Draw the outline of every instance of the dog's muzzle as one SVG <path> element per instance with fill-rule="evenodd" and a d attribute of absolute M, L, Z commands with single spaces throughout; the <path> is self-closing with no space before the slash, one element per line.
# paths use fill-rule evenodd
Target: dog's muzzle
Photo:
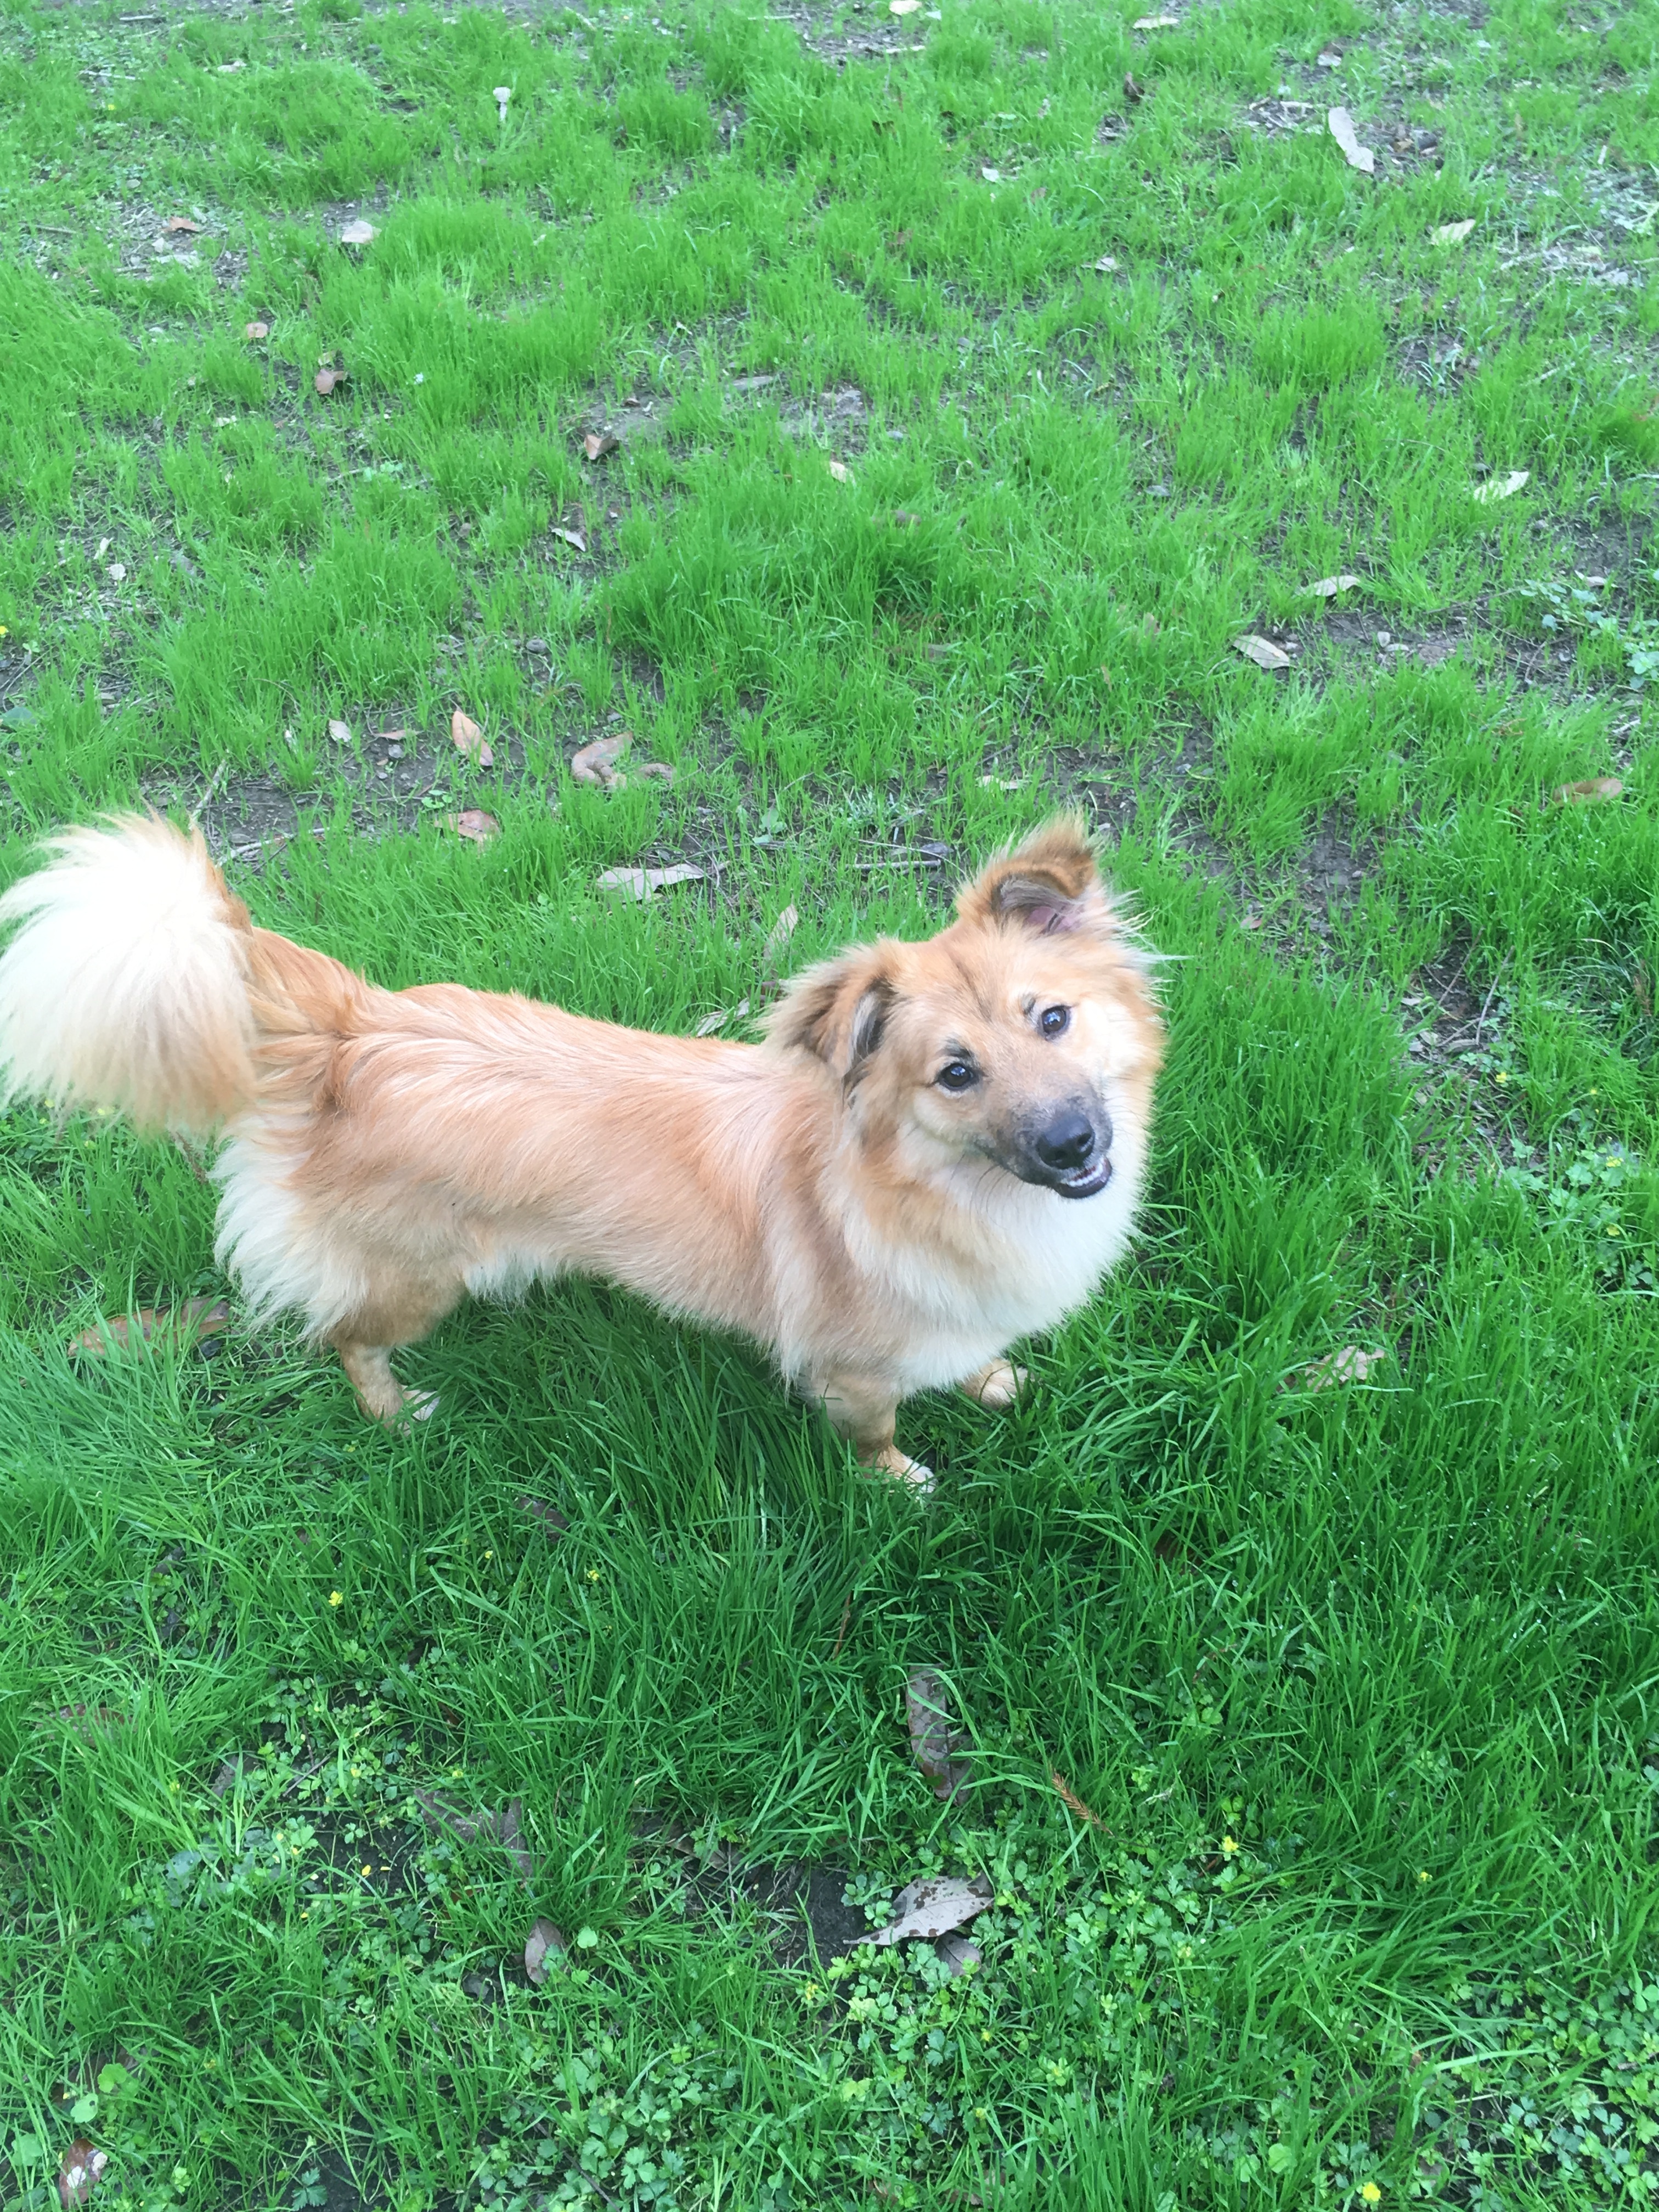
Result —
<path fill-rule="evenodd" d="M 1102 1109 L 1071 1105 L 1055 1111 L 1045 1123 L 1023 1134 L 1017 1160 L 1009 1164 L 1023 1181 L 1051 1189 L 1068 1199 L 1084 1199 L 1096 1194 L 1109 1183 L 1113 1171 L 1109 1153 L 1112 1134 L 1111 1121 Z"/>

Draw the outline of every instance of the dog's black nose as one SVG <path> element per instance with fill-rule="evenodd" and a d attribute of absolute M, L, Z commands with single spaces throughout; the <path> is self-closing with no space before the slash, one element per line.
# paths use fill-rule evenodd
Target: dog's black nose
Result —
<path fill-rule="evenodd" d="M 1044 1165 L 1057 1170 L 1067 1170 L 1084 1165 L 1094 1153 L 1097 1133 L 1088 1119 L 1080 1112 L 1073 1109 L 1060 1113 L 1033 1140 L 1033 1149 Z"/>

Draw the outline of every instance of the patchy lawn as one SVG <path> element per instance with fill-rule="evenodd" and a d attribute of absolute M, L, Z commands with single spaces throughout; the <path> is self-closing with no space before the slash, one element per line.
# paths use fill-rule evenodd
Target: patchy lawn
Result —
<path fill-rule="evenodd" d="M 240 1322 L 70 1356 L 102 1317 L 221 1297 L 204 1162 L 91 1118 L 0 1120 L 0 2205 L 121 2208 L 942 2207 L 1601 2206 L 1659 2189 L 1656 1904 L 1659 859 L 1647 684 L 1659 668 L 1656 15 L 1650 8 L 1177 0 L 1155 28 L 1073 0 L 750 9 L 4 3 L 0 39 L 0 876 L 52 824 L 137 800 L 200 817 L 256 915 L 396 984 L 450 976 L 652 1026 L 744 1033 L 775 979 L 858 932 L 927 930 L 959 872 L 1061 800 L 1086 808 L 1159 951 L 1171 1031 L 1152 1199 L 1136 1256 L 1064 1334 L 1028 1349 L 1036 1392 L 1008 1419 L 918 1400 L 900 1437 L 940 1472 L 927 1509 L 867 1480 L 750 1353 L 580 1283 L 459 1317 L 402 1364 L 443 1407 L 414 1437 L 368 1431 L 333 1367 Z M 965 1942 L 861 1944 L 927 1875 L 981 1884 Z M 906 1686 L 929 1668 L 967 1780 L 939 1797 L 906 1735 Z M 573 782 L 574 752 L 627 731 L 623 788 Z M 701 870 L 643 903 L 602 892 L 605 870 Z"/>

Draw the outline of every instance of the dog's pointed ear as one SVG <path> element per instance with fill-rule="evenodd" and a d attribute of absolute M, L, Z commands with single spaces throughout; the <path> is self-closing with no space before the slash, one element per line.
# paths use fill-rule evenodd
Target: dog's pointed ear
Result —
<path fill-rule="evenodd" d="M 1079 814 L 1058 815 L 1010 853 L 992 862 L 957 894 L 957 911 L 963 921 L 981 926 L 1005 924 L 1042 934 L 1088 932 L 1108 936 L 1117 933 L 1111 903 L 1100 880 L 1093 846 Z"/>
<path fill-rule="evenodd" d="M 808 969 L 794 981 L 766 1019 L 768 1039 L 778 1047 L 805 1050 L 819 1059 L 850 1086 L 879 1048 L 896 994 L 885 947 L 879 945 L 855 949 Z"/>

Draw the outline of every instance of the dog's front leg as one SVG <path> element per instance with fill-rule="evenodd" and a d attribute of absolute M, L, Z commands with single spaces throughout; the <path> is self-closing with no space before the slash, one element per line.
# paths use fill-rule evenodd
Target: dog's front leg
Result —
<path fill-rule="evenodd" d="M 931 1491 L 934 1480 L 931 1468 L 900 1452 L 894 1441 L 898 1398 L 890 1386 L 865 1376 L 838 1375 L 830 1378 L 817 1393 L 835 1431 L 851 1443 L 861 1467 L 906 1480 L 923 1493 Z"/>
<path fill-rule="evenodd" d="M 433 1394 L 417 1391 L 405 1392 L 391 1370 L 389 1347 L 337 1340 L 335 1348 L 363 1413 L 389 1427 L 396 1427 L 410 1419 L 425 1419 L 436 1408 L 437 1400 Z"/>
<path fill-rule="evenodd" d="M 1002 1410 L 1014 1404 L 1029 1382 L 1029 1371 L 1001 1358 L 997 1357 L 960 1382 L 957 1386 L 965 1395 L 988 1410 Z"/>

